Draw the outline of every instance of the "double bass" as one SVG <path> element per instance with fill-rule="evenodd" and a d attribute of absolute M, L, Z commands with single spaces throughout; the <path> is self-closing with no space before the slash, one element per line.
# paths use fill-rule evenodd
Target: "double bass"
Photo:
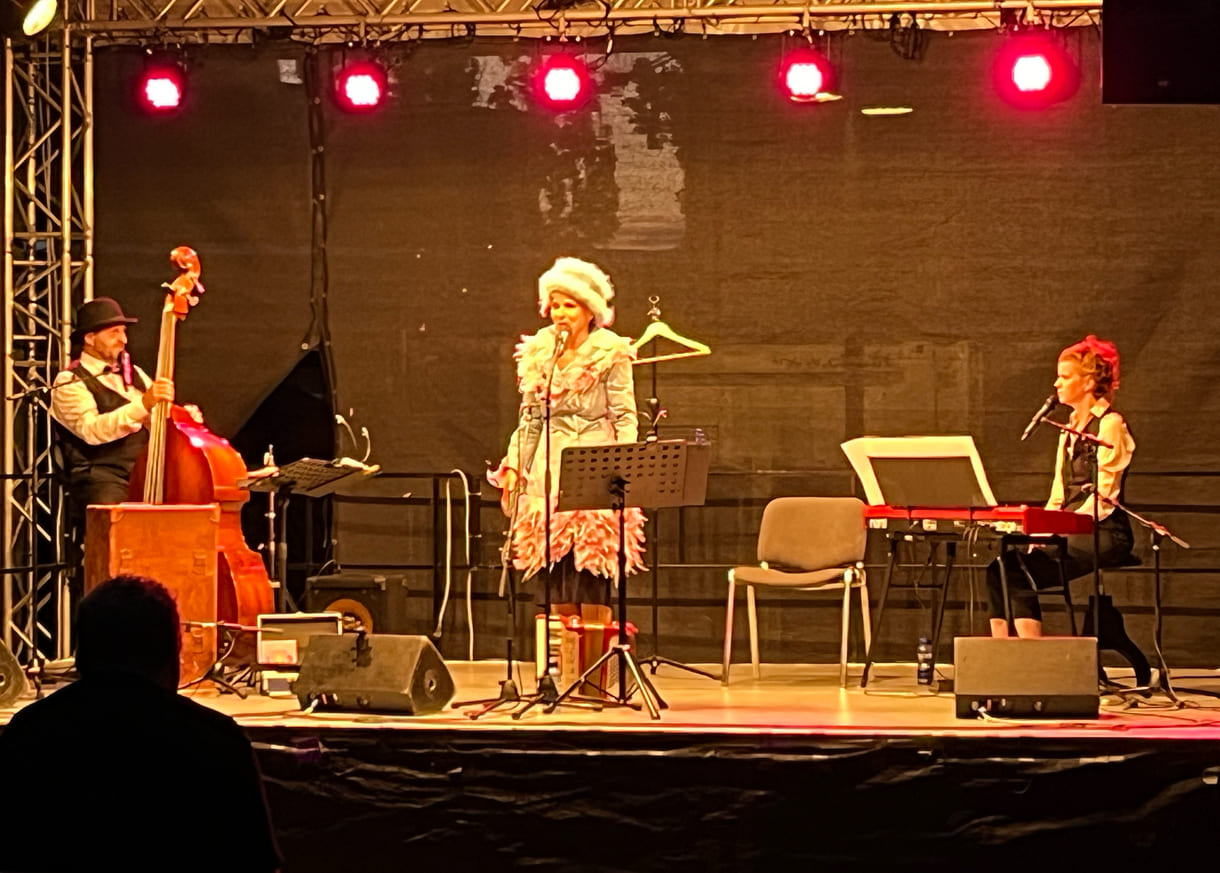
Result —
<path fill-rule="evenodd" d="M 129 492 L 132 500 L 152 504 L 218 504 L 220 508 L 217 563 L 217 621 L 254 626 L 260 613 L 274 612 L 274 598 L 267 570 L 261 558 L 246 544 L 241 527 L 241 508 L 249 499 L 249 492 L 237 484 L 249 474 L 241 457 L 224 438 L 215 435 L 182 406 L 160 401 L 151 412 L 146 457 L 137 461 L 132 473 Z M 169 258 L 180 273 L 167 288 L 161 321 L 156 377 L 174 378 L 176 327 L 197 303 L 205 289 L 200 281 L 201 265 L 197 253 L 189 247 L 179 246 L 172 251 Z"/>

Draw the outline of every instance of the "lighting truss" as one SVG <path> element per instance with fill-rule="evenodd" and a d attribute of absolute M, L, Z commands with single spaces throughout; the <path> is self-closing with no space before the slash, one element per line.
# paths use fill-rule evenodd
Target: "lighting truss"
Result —
<path fill-rule="evenodd" d="M 888 26 L 893 15 L 917 15 L 920 25 L 935 29 L 995 28 L 1012 19 L 1060 25 L 1097 23 L 1103 0 L 936 0 L 932 2 L 886 2 L 882 0 L 825 0 L 802 3 L 761 0 L 158 0 L 112 0 L 94 5 L 93 0 L 69 2 L 75 27 L 111 42 L 128 42 L 149 34 L 214 41 L 249 41 L 263 35 L 287 35 L 315 42 L 350 40 L 377 42 L 460 33 L 521 36 L 582 35 L 590 32 L 643 33 L 676 26 L 706 34 L 775 31 L 805 26 L 831 30 Z"/>
<path fill-rule="evenodd" d="M 19 47 L 5 44 L 5 162 L 4 247 L 3 476 L 3 601 L 0 616 L 0 637 L 23 662 L 66 656 L 70 643 L 66 633 L 67 600 L 62 571 L 64 532 L 63 494 L 54 479 L 48 393 L 42 391 L 66 362 L 72 301 L 91 297 L 92 234 L 91 55 L 90 37 L 60 32 Z"/>

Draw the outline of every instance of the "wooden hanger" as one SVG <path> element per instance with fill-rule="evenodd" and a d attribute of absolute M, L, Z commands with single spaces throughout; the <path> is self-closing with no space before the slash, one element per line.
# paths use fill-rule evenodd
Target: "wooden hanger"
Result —
<path fill-rule="evenodd" d="M 635 359 L 632 365 L 638 365 L 708 355 L 712 352 L 707 345 L 682 336 L 674 331 L 664 321 L 660 320 L 659 297 L 649 296 L 651 307 L 649 313 L 651 320 L 645 330 L 639 338 L 633 341 L 632 346 L 637 352 L 650 342 L 660 339 L 664 339 L 684 347 L 684 351 Z"/>

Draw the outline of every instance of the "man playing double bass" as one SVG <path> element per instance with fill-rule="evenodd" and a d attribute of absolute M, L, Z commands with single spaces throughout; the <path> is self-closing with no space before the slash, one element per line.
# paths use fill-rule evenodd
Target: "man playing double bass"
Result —
<path fill-rule="evenodd" d="M 146 425 L 153 407 L 159 402 L 174 400 L 174 384 L 168 377 L 154 380 L 132 363 L 127 352 L 127 326 L 139 320 L 126 316 L 118 303 L 110 297 L 99 297 L 82 305 L 77 313 L 71 342 L 81 353 L 55 378 L 51 407 L 68 482 L 70 523 L 78 533 L 83 531 L 86 505 L 95 504 L 117 504 L 127 499 L 132 467 L 148 441 Z"/>

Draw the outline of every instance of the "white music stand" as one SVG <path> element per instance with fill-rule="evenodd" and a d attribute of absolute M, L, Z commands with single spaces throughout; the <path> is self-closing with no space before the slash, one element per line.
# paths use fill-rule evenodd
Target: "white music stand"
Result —
<path fill-rule="evenodd" d="M 997 504 L 972 435 L 954 435 L 947 436 L 862 437 L 843 442 L 841 446 L 861 483 L 868 504 L 904 507 L 947 507 L 960 508 L 993 507 Z"/>

